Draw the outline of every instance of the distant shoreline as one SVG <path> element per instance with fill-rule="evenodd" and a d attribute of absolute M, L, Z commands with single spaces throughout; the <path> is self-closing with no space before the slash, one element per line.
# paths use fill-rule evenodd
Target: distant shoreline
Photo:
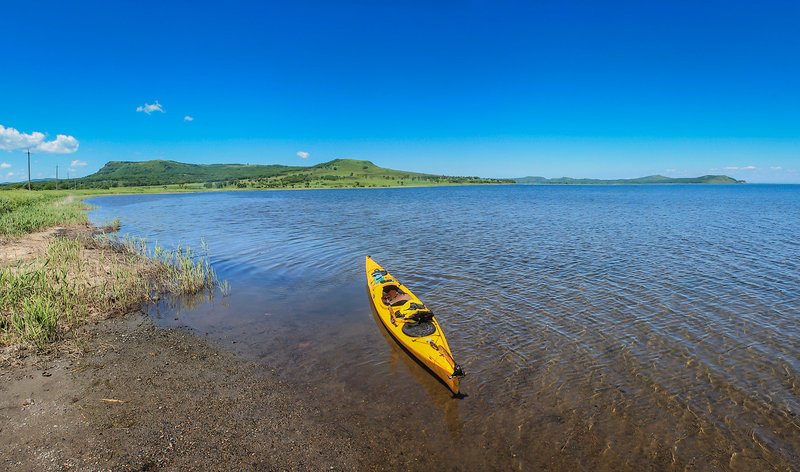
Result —
<path fill-rule="evenodd" d="M 709 174 L 696 177 L 681 177 L 675 178 L 656 174 L 637 178 L 617 179 L 573 178 L 569 177 L 547 178 L 539 176 L 529 176 L 512 179 L 518 183 L 563 184 L 613 185 L 624 184 L 734 184 L 745 184 L 747 181 L 735 179 L 726 175 L 715 175 Z"/>
<path fill-rule="evenodd" d="M 192 193 L 208 193 L 250 191 L 311 190 L 372 190 L 383 189 L 455 187 L 504 186 L 545 186 L 592 187 L 652 186 L 745 186 L 749 187 L 773 185 L 788 186 L 798 186 L 800 183 L 741 183 L 731 184 L 709 183 L 591 183 L 532 182 L 532 183 L 446 183 L 441 184 L 363 187 L 306 187 L 284 188 L 260 188 L 256 187 L 238 188 L 205 188 L 202 183 L 186 184 L 182 189 L 172 184 L 165 189 L 162 185 L 155 186 L 117 187 L 110 189 L 85 189 L 31 190 L 36 193 L 41 192 L 52 194 L 75 195 L 82 199 L 105 196 L 145 194 L 150 195 Z M 22 192 L 26 190 L 12 190 L 0 189 L 0 197 L 7 191 L 14 192 Z"/>

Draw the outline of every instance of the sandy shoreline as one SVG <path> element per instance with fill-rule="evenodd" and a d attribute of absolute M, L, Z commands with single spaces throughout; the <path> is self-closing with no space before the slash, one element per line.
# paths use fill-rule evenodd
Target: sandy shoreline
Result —
<path fill-rule="evenodd" d="M 437 459 L 424 451 L 395 445 L 412 443 L 413 434 L 383 425 L 371 424 L 361 404 L 348 408 L 348 398 L 324 399 L 314 395 L 314 385 L 287 384 L 271 367 L 242 357 L 190 331 L 155 327 L 144 313 L 138 312 L 110 319 L 91 318 L 76 339 L 55 345 L 58 354 L 45 356 L 24 350 L 5 356 L 0 366 L 0 470 L 413 470 L 434 467 Z M 45 249 L 51 236 L 95 231 L 91 226 L 77 228 L 51 230 L 18 240 L 1 242 L 5 253 L 12 252 L 15 256 L 1 261 L 5 265 L 13 265 L 16 260 L 29 260 Z"/>
<path fill-rule="evenodd" d="M 126 317 L 101 321 L 90 328 L 81 354 L 63 355 L 51 360 L 24 358 L 22 366 L 4 368 L 0 377 L 0 439 L 0 468 L 11 470 L 131 470 L 184 469 L 227 470 L 263 469 L 300 470 L 360 469 L 366 443 L 345 437 L 331 425 L 317 423 L 314 408 L 299 402 L 291 387 L 271 378 L 260 365 L 247 362 L 186 331 L 155 328 L 144 314 L 133 314 Z"/>
<path fill-rule="evenodd" d="M 288 385 L 270 374 L 270 368 L 244 359 L 187 330 L 155 328 L 145 314 L 137 313 L 120 318 L 100 321 L 90 327 L 80 353 L 64 354 L 50 360 L 33 356 L 22 359 L 22 365 L 0 368 L 0 469 L 11 470 L 417 470 L 436 468 L 436 458 L 411 448 L 393 449 L 394 445 L 411 444 L 407 433 L 367 424 L 365 415 L 359 408 L 326 410 L 324 399 L 313 400 L 313 386 Z"/>

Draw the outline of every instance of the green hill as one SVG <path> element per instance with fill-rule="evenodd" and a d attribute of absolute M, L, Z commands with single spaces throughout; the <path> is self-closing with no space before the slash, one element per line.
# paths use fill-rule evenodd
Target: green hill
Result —
<path fill-rule="evenodd" d="M 156 160 L 136 162 L 126 161 L 110 161 L 96 173 L 80 178 L 59 181 L 61 187 L 92 189 L 105 189 L 121 187 L 172 186 L 195 188 L 312 188 L 335 187 L 374 187 L 492 183 L 515 183 L 510 179 L 485 179 L 477 177 L 458 177 L 410 172 L 381 168 L 367 160 L 337 159 L 332 161 L 312 166 L 256 165 L 228 164 L 189 164 L 166 160 Z M 33 189 L 55 189 L 55 180 L 32 182 Z M 23 188 L 26 183 L 8 184 L 2 188 Z"/>
<path fill-rule="evenodd" d="M 651 176 L 629 179 L 615 179 L 611 180 L 595 179 L 588 179 L 584 178 L 578 179 L 566 177 L 548 179 L 543 177 L 532 176 L 513 179 L 518 183 L 533 184 L 550 184 L 613 185 L 636 184 L 735 184 L 746 183 L 742 180 L 736 180 L 730 177 L 723 175 L 707 175 L 699 177 L 689 178 L 672 178 L 659 175 L 651 175 Z"/>
<path fill-rule="evenodd" d="M 95 183 L 107 183 L 112 184 L 116 182 L 118 186 L 138 186 L 180 184 L 203 182 L 216 182 L 232 179 L 240 179 L 266 177 L 288 173 L 304 168 L 276 165 L 210 164 L 212 165 L 189 164 L 166 160 L 154 160 L 140 162 L 118 161 L 110 161 L 96 173 L 76 180 L 81 184 L 88 185 Z"/>

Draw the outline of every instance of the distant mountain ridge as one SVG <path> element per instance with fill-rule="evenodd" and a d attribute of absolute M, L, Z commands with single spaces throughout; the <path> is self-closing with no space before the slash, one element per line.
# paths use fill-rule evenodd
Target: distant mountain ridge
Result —
<path fill-rule="evenodd" d="M 206 188 L 299 188 L 388 187 L 397 186 L 459 184 L 514 183 L 513 179 L 488 179 L 477 177 L 446 176 L 403 171 L 379 167 L 368 160 L 336 159 L 331 161 L 311 166 L 261 165 L 239 164 L 190 164 L 167 160 L 133 161 L 110 161 L 95 173 L 84 177 L 60 180 L 70 187 L 95 188 L 184 185 L 189 184 L 201 184 Z M 54 181 L 32 182 L 33 189 L 47 189 L 56 187 Z M 6 188 L 20 188 L 28 182 L 7 184 Z"/>
<path fill-rule="evenodd" d="M 672 178 L 660 175 L 649 176 L 630 179 L 597 179 L 561 177 L 559 178 L 548 178 L 537 176 L 531 176 L 512 179 L 517 183 L 530 184 L 549 184 L 612 185 L 671 184 L 740 184 L 747 183 L 743 180 L 737 180 L 725 175 L 706 175 L 698 177 L 688 178 Z"/>
<path fill-rule="evenodd" d="M 723 175 L 708 175 L 692 178 L 672 178 L 658 175 L 629 179 L 618 179 L 610 180 L 561 177 L 549 179 L 544 177 L 532 176 L 513 179 L 494 179 L 475 177 L 461 177 L 409 172 L 379 167 L 367 160 L 337 159 L 311 166 L 228 164 L 190 164 L 167 160 L 133 161 L 110 161 L 95 173 L 84 177 L 69 179 L 60 179 L 61 184 L 70 188 L 99 188 L 180 185 L 194 184 L 210 188 L 315 188 L 419 186 L 454 184 L 518 183 L 525 184 L 602 184 L 611 185 L 634 184 L 737 184 L 746 182 Z M 33 189 L 46 189 L 55 188 L 56 182 L 51 179 L 32 180 L 31 185 Z M 3 185 L 2 188 L 22 188 L 28 185 L 26 181 Z"/>

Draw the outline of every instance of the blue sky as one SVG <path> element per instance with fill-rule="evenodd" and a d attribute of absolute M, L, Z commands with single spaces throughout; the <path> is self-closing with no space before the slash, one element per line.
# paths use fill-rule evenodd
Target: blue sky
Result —
<path fill-rule="evenodd" d="M 24 146 L 33 148 L 33 177 L 52 177 L 58 164 L 61 174 L 87 175 L 111 160 L 169 159 L 195 163 L 246 163 L 310 165 L 338 158 L 367 159 L 389 168 L 454 175 L 623 178 L 655 174 L 686 176 L 725 174 L 755 182 L 800 182 L 800 4 L 796 2 L 671 1 L 659 2 L 300 1 L 251 4 L 232 1 L 216 3 L 18 2 L 4 5 L 0 23 L 0 44 L 4 44 L 0 82 L 0 182 L 26 178 Z"/>

